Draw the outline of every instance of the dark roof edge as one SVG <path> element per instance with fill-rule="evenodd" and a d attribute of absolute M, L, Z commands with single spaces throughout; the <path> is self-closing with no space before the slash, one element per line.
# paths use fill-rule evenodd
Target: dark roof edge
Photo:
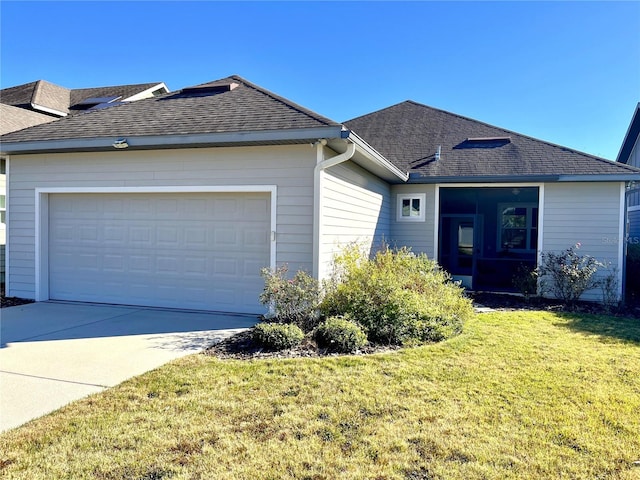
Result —
<path fill-rule="evenodd" d="M 342 138 L 342 125 L 312 128 L 268 130 L 256 131 L 221 133 L 133 136 L 65 139 L 53 140 L 7 142 L 0 143 L 0 153 L 7 154 L 47 153 L 49 152 L 68 151 L 117 150 L 112 146 L 116 140 L 125 139 L 129 149 L 178 148 L 226 144 L 231 145 L 236 144 L 280 142 L 297 142 L 304 143 L 309 140 L 315 140 L 321 138 Z"/>
<path fill-rule="evenodd" d="M 417 174 L 411 174 L 408 183 L 417 184 L 446 184 L 469 183 L 538 183 L 561 182 L 617 182 L 640 181 L 640 172 L 636 173 L 618 174 L 603 174 L 561 175 L 514 175 L 470 176 L 424 176 Z"/>
<path fill-rule="evenodd" d="M 226 78 L 233 79 L 242 83 L 246 86 L 262 93 L 287 106 L 294 109 L 299 112 L 310 117 L 317 121 L 325 123 L 329 125 L 336 125 L 341 124 L 329 118 L 319 114 L 294 102 L 271 91 L 253 83 L 248 81 L 239 75 L 232 75 Z M 219 81 L 225 79 L 220 79 Z"/>
<path fill-rule="evenodd" d="M 640 133 L 640 101 L 636 107 L 635 111 L 626 133 L 621 148 L 615 161 L 626 164 L 633 149 L 638 140 Z"/>

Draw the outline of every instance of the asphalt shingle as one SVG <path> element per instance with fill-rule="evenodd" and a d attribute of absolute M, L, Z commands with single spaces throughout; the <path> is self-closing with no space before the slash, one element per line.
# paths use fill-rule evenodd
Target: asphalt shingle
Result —
<path fill-rule="evenodd" d="M 92 138 L 125 136 L 170 135 L 219 133 L 308 128 L 327 126 L 341 125 L 236 76 L 231 76 L 217 82 L 234 82 L 239 84 L 238 88 L 220 93 L 189 93 L 173 92 L 164 95 L 64 118 L 52 124 L 38 126 L 3 136 L 3 142 Z"/>
<path fill-rule="evenodd" d="M 523 135 L 498 127 L 411 101 L 407 101 L 348 121 L 344 124 L 400 168 L 425 178 L 498 177 L 567 175 L 587 175 L 636 173 L 640 171 L 608 160 Z M 436 161 L 436 153 L 440 146 L 440 158 Z"/>

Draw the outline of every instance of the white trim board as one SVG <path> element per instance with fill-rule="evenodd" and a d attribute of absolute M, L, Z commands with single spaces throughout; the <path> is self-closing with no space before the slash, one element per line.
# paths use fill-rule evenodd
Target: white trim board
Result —
<path fill-rule="evenodd" d="M 142 194 L 147 193 L 270 193 L 270 223 L 271 227 L 270 250 L 270 268 L 274 269 L 276 265 L 277 228 L 277 185 L 256 185 L 216 186 L 156 186 L 134 187 L 48 187 L 35 189 L 35 301 L 49 301 L 48 243 L 49 221 L 49 194 L 66 193 L 138 193 Z"/>

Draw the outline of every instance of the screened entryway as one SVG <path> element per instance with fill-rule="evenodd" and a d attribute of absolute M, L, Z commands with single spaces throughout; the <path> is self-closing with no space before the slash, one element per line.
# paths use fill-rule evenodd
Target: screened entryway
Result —
<path fill-rule="evenodd" d="M 535 268 L 538 239 L 539 201 L 538 187 L 492 187 L 470 188 L 441 187 L 440 192 L 439 243 L 438 258 L 442 267 L 469 289 L 479 290 L 514 291 L 514 278 L 520 270 Z"/>

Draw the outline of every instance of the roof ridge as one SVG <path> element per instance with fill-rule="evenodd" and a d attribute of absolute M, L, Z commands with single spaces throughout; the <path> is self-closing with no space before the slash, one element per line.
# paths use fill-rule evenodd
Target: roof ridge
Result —
<path fill-rule="evenodd" d="M 145 82 L 143 83 L 129 84 L 107 85 L 95 87 L 72 88 L 71 91 L 95 90 L 113 88 L 132 87 L 158 85 L 165 82 Z"/>
<path fill-rule="evenodd" d="M 216 81 L 228 79 L 233 79 L 240 82 L 246 86 L 262 93 L 285 105 L 286 106 L 295 110 L 315 120 L 329 125 L 333 124 L 338 125 L 342 125 L 341 123 L 319 114 L 273 92 L 248 81 L 242 77 L 234 74 Z"/>

